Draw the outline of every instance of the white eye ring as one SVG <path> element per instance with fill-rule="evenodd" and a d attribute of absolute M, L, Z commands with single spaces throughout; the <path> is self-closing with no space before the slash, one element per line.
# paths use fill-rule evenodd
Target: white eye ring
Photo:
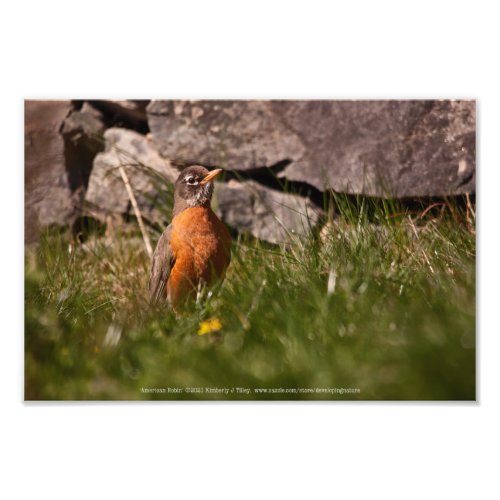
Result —
<path fill-rule="evenodd" d="M 187 184 L 191 185 L 195 185 L 199 183 L 195 180 L 195 178 L 193 177 L 188 177 L 186 180 Z"/>

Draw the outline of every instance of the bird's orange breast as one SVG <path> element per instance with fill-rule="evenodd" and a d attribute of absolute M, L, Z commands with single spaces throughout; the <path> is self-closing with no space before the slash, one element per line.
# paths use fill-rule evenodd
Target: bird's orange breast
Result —
<path fill-rule="evenodd" d="M 167 285 L 167 292 L 171 302 L 175 304 L 197 288 L 200 281 L 209 285 L 218 279 L 222 279 L 230 260 L 230 250 L 231 238 L 227 229 L 209 207 L 194 207 L 185 209 L 173 219 L 170 246 L 174 258 L 174 262 Z"/>

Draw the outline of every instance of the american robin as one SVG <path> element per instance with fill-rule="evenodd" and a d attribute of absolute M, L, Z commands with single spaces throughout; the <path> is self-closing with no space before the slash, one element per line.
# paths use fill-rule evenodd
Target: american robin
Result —
<path fill-rule="evenodd" d="M 175 182 L 173 217 L 171 224 L 164 231 L 157 244 L 153 257 L 149 284 L 150 298 L 153 304 L 165 299 L 175 308 L 194 294 L 201 283 L 209 286 L 218 280 L 222 280 L 230 261 L 230 253 L 231 237 L 227 229 L 211 209 L 210 204 L 213 192 L 213 179 L 221 173 L 222 169 L 209 171 L 201 166 L 192 166 L 183 170 Z"/>

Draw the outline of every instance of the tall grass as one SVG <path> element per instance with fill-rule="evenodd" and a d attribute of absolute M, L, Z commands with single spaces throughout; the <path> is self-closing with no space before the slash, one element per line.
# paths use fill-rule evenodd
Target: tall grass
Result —
<path fill-rule="evenodd" d="M 232 262 L 223 285 L 204 293 L 177 315 L 167 308 L 150 308 L 147 298 L 148 260 L 139 232 L 126 226 L 112 237 L 92 235 L 83 244 L 73 241 L 68 232 L 48 232 L 37 247 L 26 250 L 25 399 L 339 399 L 468 400 L 475 399 L 475 236 L 457 204 L 411 214 L 395 202 L 355 199 L 337 195 L 334 201 L 338 217 L 332 218 L 320 232 L 305 237 L 293 236 L 283 246 L 268 245 L 244 235 L 234 241 Z M 207 392 L 208 388 L 227 389 L 227 394 Z M 192 387 L 202 392 L 185 392 Z"/>

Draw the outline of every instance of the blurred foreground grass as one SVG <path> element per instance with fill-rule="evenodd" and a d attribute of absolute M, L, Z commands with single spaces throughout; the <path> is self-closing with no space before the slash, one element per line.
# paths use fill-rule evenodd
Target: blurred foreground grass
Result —
<path fill-rule="evenodd" d="M 243 236 L 234 242 L 232 263 L 223 285 L 176 317 L 170 310 L 149 308 L 147 301 L 148 259 L 138 234 L 116 234 L 112 240 L 96 236 L 76 245 L 66 233 L 48 233 L 37 248 L 27 248 L 25 286 L 25 398 L 29 400 L 134 399 L 184 399 L 471 400 L 475 399 L 475 237 L 470 227 L 445 214 L 437 219 L 415 217 L 393 206 L 368 207 L 343 203 L 340 216 L 318 235 L 306 239 L 294 238 L 287 247 L 270 246 Z M 206 388 L 229 389 L 228 394 L 206 393 Z M 320 392 L 342 388 L 352 389 L 356 392 Z M 202 392 L 185 393 L 186 388 L 199 388 Z M 163 392 L 176 387 L 184 392 Z"/>

